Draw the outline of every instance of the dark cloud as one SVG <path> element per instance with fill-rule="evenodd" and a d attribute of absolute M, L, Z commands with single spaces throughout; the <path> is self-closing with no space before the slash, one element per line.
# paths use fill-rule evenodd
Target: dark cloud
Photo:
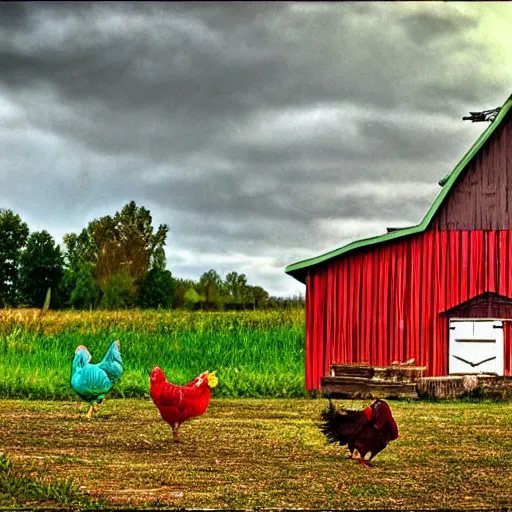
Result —
<path fill-rule="evenodd" d="M 0 5 L 0 26 L 3 33 L 9 32 L 10 33 L 15 33 L 21 30 L 26 30 L 31 28 L 30 11 L 29 5 L 27 3 L 19 2 L 2 2 Z"/>
<path fill-rule="evenodd" d="M 60 235 L 101 215 L 112 214 L 132 198 L 151 209 L 155 223 L 168 223 L 171 231 L 168 244 L 169 267 L 193 273 L 213 268 L 240 270 L 280 291 L 297 289 L 288 276 L 273 274 L 279 266 L 334 248 L 354 236 L 370 236 L 370 230 L 419 222 L 438 191 L 435 183 L 454 166 L 483 128 L 464 124 L 459 119 L 471 108 L 491 108 L 508 96 L 509 76 L 496 70 L 491 38 L 476 37 L 481 22 L 478 8 L 444 4 L 232 2 L 38 2 L 0 4 L 0 148 L 0 201 Z M 201 260 L 200 254 L 207 254 L 215 264 Z"/>
<path fill-rule="evenodd" d="M 379 12 L 346 8 L 341 13 L 339 5 L 311 13 L 298 13 L 286 3 L 279 7 L 256 5 L 247 10 L 243 5 L 193 5 L 188 9 L 178 4 L 154 4 L 146 11 L 135 3 L 123 10 L 117 3 L 92 3 L 89 9 L 80 5 L 80 13 L 73 16 L 73 6 L 54 6 L 47 12 L 40 6 L 37 11 L 44 27 L 59 29 L 53 37 L 41 38 L 40 44 L 27 43 L 31 35 L 12 40 L 0 54 L 3 82 L 15 92 L 21 87 L 48 88 L 58 99 L 61 106 L 53 129 L 87 143 L 97 151 L 128 151 L 130 144 L 152 153 L 165 144 L 175 151 L 189 152 L 193 146 L 216 146 L 232 132 L 244 130 L 247 116 L 257 109 L 297 108 L 311 102 L 349 102 L 363 97 L 367 107 L 376 106 L 394 109 L 411 101 L 401 88 L 422 74 L 424 67 L 443 68 L 438 52 L 425 52 L 423 63 L 411 58 L 405 45 L 401 48 L 379 24 Z M 42 106 L 33 110 L 33 122 L 48 125 Z M 86 129 L 80 124 L 73 126 L 68 117 L 76 115 L 77 106 Z M 361 49 L 359 39 L 352 36 L 356 25 L 367 44 Z M 429 96 L 421 89 L 414 91 L 426 104 Z M 113 125 L 126 127 L 123 132 L 112 130 Z M 434 109 L 439 110 L 439 97 L 437 93 Z M 239 20 L 245 11 L 245 23 Z M 320 34 L 316 26 L 326 29 Z"/>
<path fill-rule="evenodd" d="M 408 16 L 405 16 L 403 20 L 403 26 L 406 31 L 409 40 L 420 46 L 427 45 L 438 40 L 443 38 L 456 36 L 469 30 L 477 28 L 478 24 L 478 20 L 476 17 L 467 15 L 459 11 L 457 16 L 447 16 L 439 10 L 416 12 Z"/>

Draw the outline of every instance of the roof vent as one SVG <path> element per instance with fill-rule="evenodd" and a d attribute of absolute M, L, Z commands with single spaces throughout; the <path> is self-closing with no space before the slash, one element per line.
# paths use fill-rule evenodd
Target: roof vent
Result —
<path fill-rule="evenodd" d="M 445 185 L 448 180 L 450 176 L 450 173 L 448 173 L 442 178 L 438 181 L 438 183 L 442 188 Z"/>
<path fill-rule="evenodd" d="M 487 122 L 485 121 L 491 122 L 495 119 L 499 112 L 501 107 L 497 107 L 497 108 L 480 112 L 470 112 L 470 116 L 466 116 L 462 117 L 462 120 L 469 120 L 473 122 Z"/>

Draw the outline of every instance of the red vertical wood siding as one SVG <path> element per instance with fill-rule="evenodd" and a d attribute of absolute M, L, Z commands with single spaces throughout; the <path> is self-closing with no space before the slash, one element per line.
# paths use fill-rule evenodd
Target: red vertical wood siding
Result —
<path fill-rule="evenodd" d="M 348 255 L 311 269 L 307 280 L 306 369 L 306 386 L 308 390 L 320 389 L 320 378 L 328 373 L 331 363 L 367 362 L 371 364 L 386 365 L 395 360 L 405 360 L 414 356 L 417 364 L 426 365 L 428 376 L 446 375 L 448 371 L 448 318 L 441 317 L 440 313 L 486 291 L 512 297 L 512 278 L 510 274 L 512 255 L 512 231 L 442 231 L 432 230 L 397 242 L 381 245 Z M 505 373 L 510 375 L 512 368 L 512 326 L 506 322 L 504 331 L 505 343 Z"/>

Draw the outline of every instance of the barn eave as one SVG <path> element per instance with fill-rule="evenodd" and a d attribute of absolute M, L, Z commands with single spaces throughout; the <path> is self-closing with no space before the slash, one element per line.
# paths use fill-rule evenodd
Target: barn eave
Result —
<path fill-rule="evenodd" d="M 497 116 L 483 132 L 462 158 L 450 174 L 442 179 L 442 188 L 422 220 L 418 225 L 395 230 L 384 234 L 355 241 L 342 247 L 315 257 L 300 261 L 289 265 L 285 268 L 285 272 L 305 284 L 309 269 L 317 265 L 355 250 L 391 241 L 397 239 L 424 232 L 443 203 L 457 180 L 497 129 L 503 122 L 512 108 L 512 94 L 501 108 Z"/>

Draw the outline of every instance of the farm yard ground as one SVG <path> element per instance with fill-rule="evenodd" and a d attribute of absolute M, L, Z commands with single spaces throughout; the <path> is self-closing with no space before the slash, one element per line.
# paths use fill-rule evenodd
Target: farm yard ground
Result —
<path fill-rule="evenodd" d="M 376 457 L 373 469 L 368 469 L 347 458 L 347 448 L 327 444 L 318 428 L 321 410 L 327 405 L 324 399 L 213 399 L 205 415 L 181 427 L 182 444 L 173 444 L 170 427 L 163 423 L 150 399 L 107 399 L 96 418 L 89 422 L 85 419 L 86 405 L 74 401 L 0 400 L 0 448 L 10 460 L 11 482 L 6 474 L 6 465 L 0 465 L 0 506 L 49 506 L 78 503 L 84 508 L 88 506 L 198 508 L 261 508 L 440 509 L 498 508 L 512 506 L 512 403 L 456 403 L 390 402 L 402 436 Z M 45 499 L 23 494 L 22 481 L 44 482 L 48 489 L 58 482 L 70 482 L 74 480 L 74 492 L 65 485 Z M 368 401 L 336 401 L 348 407 L 362 408 Z M 9 485 L 17 491 L 9 494 Z"/>

